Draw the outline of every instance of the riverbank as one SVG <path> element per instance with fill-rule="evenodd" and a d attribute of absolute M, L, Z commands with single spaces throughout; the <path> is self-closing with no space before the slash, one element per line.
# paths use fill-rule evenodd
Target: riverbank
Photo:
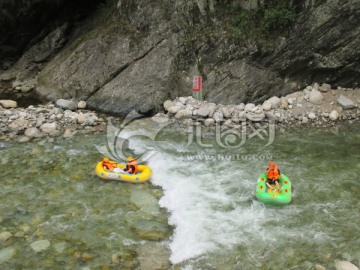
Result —
<path fill-rule="evenodd" d="M 225 105 L 196 100 L 192 97 L 180 97 L 174 100 L 167 100 L 164 104 L 165 113 L 159 113 L 152 118 L 155 123 L 164 124 L 170 121 L 177 122 L 185 126 L 202 124 L 206 127 L 212 127 L 219 123 L 225 128 L 230 128 L 241 129 L 245 122 L 251 125 L 255 123 L 260 124 L 265 124 L 274 123 L 277 128 L 284 130 L 290 128 L 307 126 L 314 127 L 330 127 L 338 125 L 343 125 L 352 124 L 360 119 L 360 88 L 353 89 L 343 88 L 332 89 L 329 84 L 321 84 L 316 83 L 311 86 L 307 86 L 303 91 L 299 91 L 280 98 L 275 96 L 268 99 L 261 104 L 257 105 L 251 103 L 245 104 L 243 103 L 239 104 Z"/>
<path fill-rule="evenodd" d="M 11 100 L 0 100 L 0 140 L 6 141 L 15 140 L 19 142 L 26 142 L 46 137 L 53 138 L 58 137 L 69 138 L 78 133 L 100 133 L 104 131 L 106 126 L 106 117 L 102 116 L 95 112 L 86 110 L 86 102 L 82 101 L 77 103 L 67 100 L 58 100 L 56 104 L 50 103 L 43 105 L 31 105 L 26 108 L 18 107 L 16 102 Z"/>
<path fill-rule="evenodd" d="M 271 97 L 261 104 L 244 103 L 238 104 L 226 105 L 197 100 L 192 97 L 179 97 L 174 100 L 168 100 L 163 103 L 164 111 L 153 116 L 152 120 L 158 124 L 177 123 L 184 127 L 202 125 L 211 129 L 219 125 L 223 129 L 229 129 L 242 130 L 246 127 L 250 127 L 249 131 L 260 128 L 266 129 L 273 123 L 275 129 L 284 131 L 295 128 L 310 127 L 320 128 L 351 125 L 360 120 L 360 88 L 353 89 L 343 88 L 332 89 L 330 85 L 315 83 L 301 91 L 290 94 L 284 97 Z M 106 115 L 102 115 L 94 111 L 87 110 L 85 101 L 76 102 L 59 99 L 55 104 L 51 103 L 36 106 L 31 105 L 26 108 L 18 107 L 16 102 L 11 100 L 0 100 L 0 140 L 24 142 L 46 137 L 53 138 L 58 137 L 69 138 L 78 133 L 103 133 L 106 129 L 106 122 L 113 117 Z"/>

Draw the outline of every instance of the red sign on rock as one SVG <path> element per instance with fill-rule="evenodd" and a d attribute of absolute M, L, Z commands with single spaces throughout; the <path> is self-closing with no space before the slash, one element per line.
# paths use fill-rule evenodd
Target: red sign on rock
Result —
<path fill-rule="evenodd" d="M 193 90 L 194 92 L 198 92 L 202 90 L 202 77 L 200 76 L 194 76 L 193 79 Z"/>

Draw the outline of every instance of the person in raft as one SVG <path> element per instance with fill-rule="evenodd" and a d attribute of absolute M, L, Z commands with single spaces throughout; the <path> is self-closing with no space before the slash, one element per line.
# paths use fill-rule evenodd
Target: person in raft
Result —
<path fill-rule="evenodd" d="M 128 161 L 125 168 L 124 167 L 124 171 L 130 174 L 134 174 L 138 172 L 138 166 L 137 162 L 134 158 L 130 156 L 130 157 L 127 158 L 127 162 Z"/>
<path fill-rule="evenodd" d="M 268 187 L 269 188 L 273 190 L 280 190 L 279 180 L 281 177 L 281 175 L 280 170 L 279 170 L 277 165 L 273 162 L 269 162 L 267 170 L 266 169 L 267 179 L 266 184 Z M 275 189 L 270 185 L 272 185 L 274 184 L 276 185 L 276 189 Z"/>
<path fill-rule="evenodd" d="M 117 168 L 117 163 L 109 160 L 109 158 L 103 158 L 102 163 L 104 169 L 110 171 L 114 171 L 115 168 Z"/>

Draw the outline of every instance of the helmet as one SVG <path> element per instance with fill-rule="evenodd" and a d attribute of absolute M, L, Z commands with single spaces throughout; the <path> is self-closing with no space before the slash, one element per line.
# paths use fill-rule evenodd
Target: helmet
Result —
<path fill-rule="evenodd" d="M 109 162 L 110 161 L 109 158 L 103 158 L 103 162 Z"/>
<path fill-rule="evenodd" d="M 135 159 L 131 156 L 130 156 L 128 157 L 127 158 L 128 163 L 129 162 L 134 160 Z"/>

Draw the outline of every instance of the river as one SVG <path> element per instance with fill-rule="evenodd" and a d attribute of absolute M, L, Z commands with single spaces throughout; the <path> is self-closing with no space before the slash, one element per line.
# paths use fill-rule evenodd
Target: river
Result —
<path fill-rule="evenodd" d="M 138 154 L 151 153 L 147 161 L 153 172 L 151 180 L 145 184 L 137 185 L 113 181 L 101 181 L 94 173 L 95 163 L 102 158 L 95 145 L 111 145 L 110 136 L 100 135 L 78 135 L 70 139 L 44 139 L 24 144 L 9 142 L 0 142 L 0 169 L 1 173 L 0 208 L 0 232 L 10 232 L 12 237 L 0 240 L 0 264 L 2 269 L 153 269 L 160 266 L 171 269 L 195 270 L 200 269 L 278 270 L 285 269 L 314 269 L 316 263 L 332 269 L 336 259 L 350 261 L 356 265 L 360 264 L 359 214 L 360 204 L 360 183 L 358 176 L 360 169 L 360 135 L 356 127 L 335 128 L 324 130 L 306 129 L 285 132 L 254 129 L 247 132 L 252 135 L 240 142 L 231 134 L 221 130 L 217 136 L 203 129 L 196 133 L 196 128 L 187 131 L 170 125 L 159 130 L 149 119 L 138 121 L 117 133 L 129 139 L 131 148 Z M 254 197 L 255 187 L 258 176 L 266 169 L 269 160 L 275 161 L 282 172 L 289 176 L 293 186 L 293 199 L 289 205 L 279 207 L 261 204 Z M 156 221 L 164 233 L 160 240 L 144 238 L 134 229 L 145 225 Z M 36 253 L 30 245 L 39 240 L 47 240 L 51 245 Z M 148 198 L 144 205 L 135 198 Z M 157 199 L 154 206 L 149 196 Z"/>

